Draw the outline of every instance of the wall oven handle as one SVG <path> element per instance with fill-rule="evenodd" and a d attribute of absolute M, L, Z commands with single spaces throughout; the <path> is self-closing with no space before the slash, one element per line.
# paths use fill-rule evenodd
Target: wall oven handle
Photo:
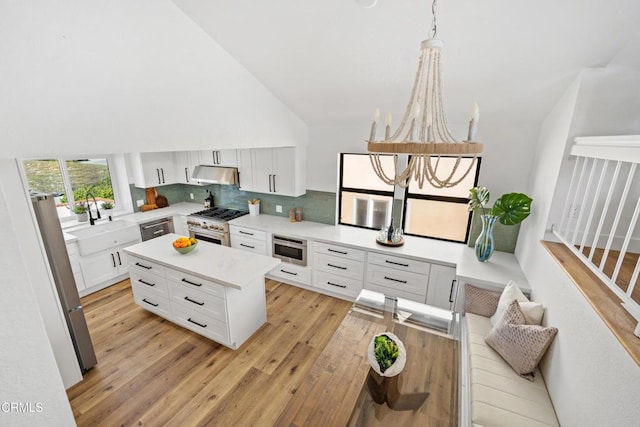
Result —
<path fill-rule="evenodd" d="M 181 281 L 198 287 L 201 287 L 202 285 L 201 283 L 197 283 L 190 281 L 185 278 L 182 278 Z"/>

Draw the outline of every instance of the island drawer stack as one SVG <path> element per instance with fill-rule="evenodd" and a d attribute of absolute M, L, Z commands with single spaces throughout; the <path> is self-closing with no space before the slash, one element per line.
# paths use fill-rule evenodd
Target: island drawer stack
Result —
<path fill-rule="evenodd" d="M 315 242 L 314 249 L 315 260 L 314 267 L 314 286 L 354 299 L 359 294 L 363 287 L 365 251 L 339 245 L 320 242 Z"/>
<path fill-rule="evenodd" d="M 165 277 L 165 268 L 159 264 L 149 261 L 130 257 L 130 279 L 135 301 L 137 304 L 150 311 L 165 318 L 170 319 L 171 315 L 167 285 Z"/>

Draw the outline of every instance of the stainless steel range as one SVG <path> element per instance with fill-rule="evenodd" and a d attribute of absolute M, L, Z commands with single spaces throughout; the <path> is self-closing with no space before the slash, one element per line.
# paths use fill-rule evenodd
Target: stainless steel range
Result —
<path fill-rule="evenodd" d="M 187 221 L 190 237 L 226 246 L 230 246 L 230 241 L 228 221 L 240 217 L 249 213 L 244 211 L 220 207 L 211 208 L 196 212 L 187 217 Z"/>

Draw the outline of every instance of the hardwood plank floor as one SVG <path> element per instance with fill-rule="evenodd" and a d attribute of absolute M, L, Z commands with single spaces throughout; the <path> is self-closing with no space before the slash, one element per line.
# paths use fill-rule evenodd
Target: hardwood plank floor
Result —
<path fill-rule="evenodd" d="M 124 281 L 86 297 L 82 301 L 99 364 L 87 373 L 82 382 L 69 389 L 68 394 L 77 424 L 81 426 L 107 425 L 189 426 L 198 425 L 271 426 L 298 389 L 351 306 L 348 302 L 270 280 L 266 282 L 267 321 L 239 350 L 234 351 L 171 323 L 142 309 L 134 303 L 129 281 Z"/>

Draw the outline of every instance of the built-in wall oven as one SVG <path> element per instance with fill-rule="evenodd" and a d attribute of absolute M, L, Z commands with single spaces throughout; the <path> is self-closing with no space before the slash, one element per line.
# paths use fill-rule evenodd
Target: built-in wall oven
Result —
<path fill-rule="evenodd" d="M 174 225 L 172 217 L 167 217 L 150 221 L 140 224 L 140 230 L 142 242 L 148 240 L 167 234 L 175 232 Z"/>
<path fill-rule="evenodd" d="M 189 235 L 199 240 L 205 241 L 224 246 L 230 246 L 230 238 L 228 221 L 235 218 L 248 214 L 249 212 L 219 207 L 212 208 L 203 210 L 192 214 L 187 217 L 187 222 L 189 229 Z"/>
<path fill-rule="evenodd" d="M 307 240 L 279 235 L 273 234 L 272 239 L 273 245 L 272 249 L 273 257 L 278 258 L 286 262 L 287 262 L 303 266 L 307 266 Z"/>

